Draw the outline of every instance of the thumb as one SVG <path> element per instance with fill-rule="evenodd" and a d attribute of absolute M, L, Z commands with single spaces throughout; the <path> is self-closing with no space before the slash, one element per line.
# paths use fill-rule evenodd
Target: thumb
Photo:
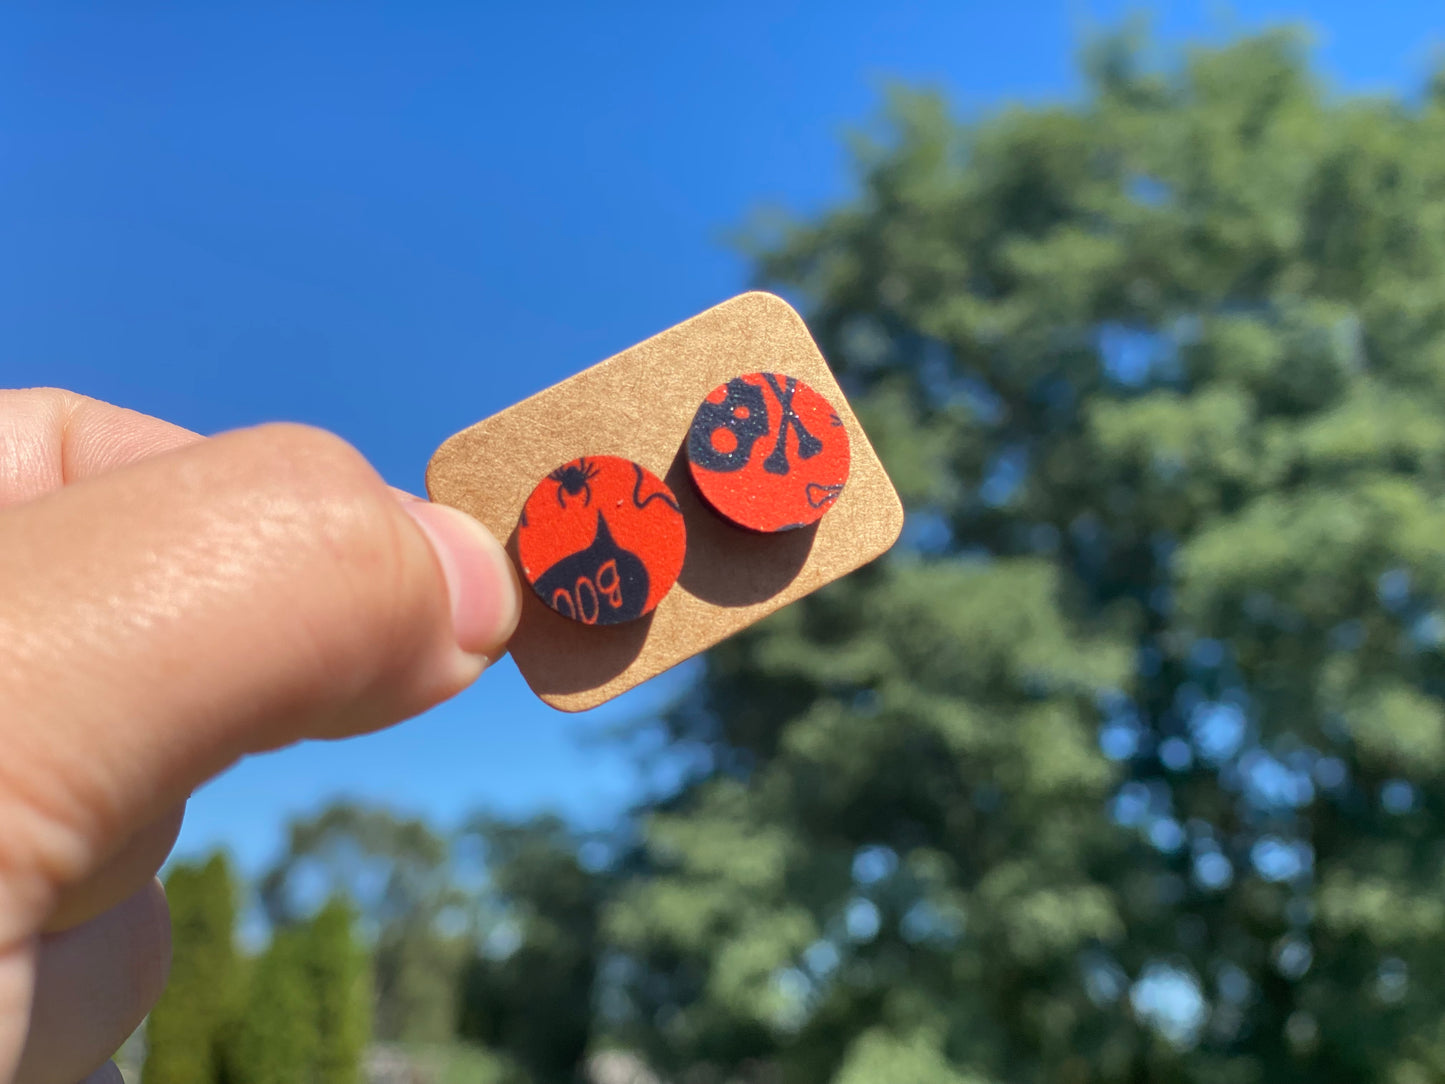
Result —
<path fill-rule="evenodd" d="M 0 945 L 39 923 L 58 890 L 85 877 L 130 833 L 181 802 L 194 786 L 245 754 L 309 738 L 346 736 L 399 721 L 462 689 L 503 649 L 520 610 L 515 577 L 504 551 L 482 526 L 458 511 L 395 495 L 354 450 L 334 436 L 302 427 L 270 426 L 232 433 L 80 482 L 50 495 L 0 512 L 0 781 Z"/>

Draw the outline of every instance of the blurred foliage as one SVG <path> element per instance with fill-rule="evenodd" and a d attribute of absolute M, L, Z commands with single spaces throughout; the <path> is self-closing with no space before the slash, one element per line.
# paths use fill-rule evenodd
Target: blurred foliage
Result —
<path fill-rule="evenodd" d="M 577 839 L 559 820 L 544 817 L 518 826 L 480 817 L 470 824 L 463 836 L 481 843 L 490 874 L 489 898 L 499 920 L 465 967 L 460 981 L 458 1037 L 504 1054 L 516 1064 L 501 1080 L 523 1084 L 566 1084 L 574 1079 L 586 1053 L 592 1031 L 592 995 L 599 952 L 598 921 L 608 880 L 581 867 Z"/>
<path fill-rule="evenodd" d="M 308 919 L 276 928 L 268 946 L 255 960 L 243 960 L 235 947 L 238 888 L 226 859 L 218 854 L 202 865 L 176 865 L 165 880 L 173 924 L 173 966 L 167 990 L 147 1021 L 143 1083 L 176 1081 L 188 1084 L 358 1084 L 370 1028 L 372 1008 L 367 950 L 356 934 L 352 908 L 335 897 Z"/>
<path fill-rule="evenodd" d="M 555 817 L 514 824 L 479 815 L 450 836 L 381 808 L 340 801 L 291 824 L 286 852 L 256 887 L 275 934 L 255 961 L 226 1079 L 231 1084 L 271 1084 L 289 1080 L 334 1084 L 358 1080 L 362 1046 L 372 1025 L 388 1060 L 429 1080 L 467 1079 L 498 1084 L 565 1084 L 576 1079 L 594 1033 L 593 986 L 602 948 L 599 939 L 600 912 L 613 878 L 581 864 L 582 840 Z M 472 1049 L 448 1050 L 452 1039 Z"/>
<path fill-rule="evenodd" d="M 255 968 L 234 1049 L 270 1045 L 332 1084 L 353 1078 L 360 1023 L 315 991 L 361 989 L 359 956 L 303 946 L 349 943 L 340 909 L 307 918 L 331 895 L 352 899 L 373 962 L 376 1033 L 446 1064 L 434 1043 L 454 1034 L 473 1047 L 445 1071 L 497 1084 L 560 1084 L 584 1078 L 686 1084 L 1181 1084 L 1370 1081 L 1411 1084 L 1445 1078 L 1445 981 L 1432 963 L 1445 951 L 1445 448 L 1445 72 L 1412 101 L 1328 93 L 1297 36 L 1273 33 L 1165 58 L 1130 34 L 1100 39 L 1086 52 L 1087 93 L 1063 106 L 1018 107 L 961 123 L 936 96 L 896 92 L 874 137 L 856 139 L 857 192 L 844 206 L 757 240 L 762 280 L 796 297 L 907 502 L 909 524 L 895 553 L 711 651 L 701 679 L 657 725 L 686 775 L 609 855 L 549 818 L 516 825 L 479 817 L 452 837 L 384 812 L 342 804 L 293 827 L 289 852 L 259 887 L 277 934 Z M 146 1082 L 212 1080 L 227 990 L 245 989 L 230 939 L 230 875 L 214 863 L 171 875 L 177 962 L 171 991 L 151 1019 Z M 228 1080 L 287 1080 L 280 1068 Z"/>
<path fill-rule="evenodd" d="M 227 1081 L 237 1084 L 355 1084 L 360 1078 L 363 1052 L 369 1035 L 373 1005 L 368 981 L 369 962 L 364 948 L 356 936 L 352 908 L 335 896 L 310 919 L 279 928 L 253 967 L 245 1008 L 237 1023 L 235 1051 Z"/>
<path fill-rule="evenodd" d="M 1445 426 L 1445 99 L 1438 80 L 1418 102 L 1333 96 L 1315 79 L 1298 38 L 1281 32 L 1187 52 L 1172 67 L 1146 63 L 1147 42 L 1121 35 L 1088 52 L 1088 96 L 1074 105 L 1017 109 L 959 124 L 935 96 L 895 93 L 879 138 L 857 140 L 857 197 L 814 221 L 773 232 L 757 248 L 764 281 L 795 293 L 905 498 L 910 524 L 896 554 L 712 651 L 702 683 L 667 719 L 668 738 L 707 766 L 646 818 L 643 864 L 608 913 L 608 933 L 633 962 L 619 1029 L 680 1079 L 901 1084 L 1020 1082 L 1435 1080 L 1445 1075 L 1439 958 L 1445 947 L 1445 654 Z"/>
<path fill-rule="evenodd" d="M 318 1053 L 319 1037 L 312 1011 L 306 973 L 306 949 L 300 927 L 278 930 L 255 964 L 243 1013 L 238 1023 L 233 1067 L 228 1079 L 240 1084 L 278 1084 L 311 1079 Z"/>
<path fill-rule="evenodd" d="M 172 964 L 166 989 L 149 1016 L 147 1026 L 147 1054 L 143 1069 L 143 1084 L 208 1084 L 225 1079 L 226 1046 L 244 976 L 234 942 L 238 886 L 228 862 L 219 854 L 203 864 L 177 866 L 168 873 L 165 886 L 172 922 Z"/>
<path fill-rule="evenodd" d="M 317 1038 L 314 1078 L 317 1084 L 349 1084 L 357 1079 L 364 1049 L 370 1033 L 373 1002 L 369 982 L 370 961 L 355 929 L 355 918 L 351 906 L 340 897 L 333 897 L 306 926 L 305 978 L 313 996 L 309 1011 L 314 1016 Z"/>
<path fill-rule="evenodd" d="M 426 1043 L 450 1038 L 456 1014 L 456 982 L 466 951 L 462 937 L 442 931 L 442 916 L 457 912 L 467 898 L 455 883 L 448 840 L 420 820 L 396 817 L 386 811 L 343 802 L 328 807 L 315 817 L 293 822 L 285 855 L 262 879 L 259 892 L 271 923 L 285 926 L 314 909 L 319 900 L 338 893 L 357 905 L 362 928 L 373 943 L 373 978 L 376 998 L 375 1031 L 380 1039 Z"/>

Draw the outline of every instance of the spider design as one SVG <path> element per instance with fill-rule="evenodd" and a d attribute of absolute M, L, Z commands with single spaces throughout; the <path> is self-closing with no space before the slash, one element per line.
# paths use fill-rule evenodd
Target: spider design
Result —
<path fill-rule="evenodd" d="M 584 507 L 589 506 L 592 495 L 590 482 L 599 472 L 599 468 L 584 457 L 554 470 L 547 476 L 558 484 L 556 495 L 559 507 L 566 508 L 564 493 L 568 496 L 583 496 Z"/>

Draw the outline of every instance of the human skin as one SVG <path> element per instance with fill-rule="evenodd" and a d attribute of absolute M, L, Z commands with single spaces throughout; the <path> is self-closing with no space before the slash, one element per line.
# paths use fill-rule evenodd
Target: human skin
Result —
<path fill-rule="evenodd" d="M 0 1080 L 29 1084 L 109 1084 L 121 1078 L 108 1059 L 160 995 L 170 959 L 169 919 L 156 874 L 174 842 L 188 793 L 242 756 L 304 740 L 348 737 L 394 724 L 461 690 L 504 650 L 521 606 L 515 575 L 500 545 L 472 518 L 390 489 L 358 453 L 334 435 L 300 426 L 272 425 L 204 438 L 161 421 L 60 390 L 0 391 L 0 1050 Z"/>

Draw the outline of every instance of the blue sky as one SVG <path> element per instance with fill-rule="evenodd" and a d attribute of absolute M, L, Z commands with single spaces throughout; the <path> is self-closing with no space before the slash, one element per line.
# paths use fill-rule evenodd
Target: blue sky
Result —
<path fill-rule="evenodd" d="M 392 483 L 418 491 L 430 451 L 450 433 L 747 287 L 749 270 L 721 239 L 757 207 L 776 204 L 806 215 L 848 193 L 842 133 L 869 118 L 889 78 L 942 87 L 962 112 L 1076 94 L 1075 47 L 1082 33 L 1139 6 L 1107 2 L 734 2 L 726 4 L 197 3 L 9 4 L 0 15 L 0 385 L 62 385 L 209 432 L 279 418 L 331 427 L 361 447 Z M 685 668 L 586 716 L 562 716 L 536 701 L 506 662 L 459 699 L 391 732 L 343 743 L 299 747 L 250 760 L 195 795 L 180 849 L 187 854 L 224 843 L 254 870 L 271 856 L 286 818 L 346 793 L 451 822 L 481 805 L 514 814 L 554 808 L 585 825 L 606 824 L 643 785 L 627 754 L 597 739 L 608 727 L 654 710 L 687 676 Z M 1321 65 L 1347 90 L 1415 89 L 1442 41 L 1437 3 L 1157 4 L 1154 24 L 1166 41 L 1302 18 L 1318 27 Z"/>

